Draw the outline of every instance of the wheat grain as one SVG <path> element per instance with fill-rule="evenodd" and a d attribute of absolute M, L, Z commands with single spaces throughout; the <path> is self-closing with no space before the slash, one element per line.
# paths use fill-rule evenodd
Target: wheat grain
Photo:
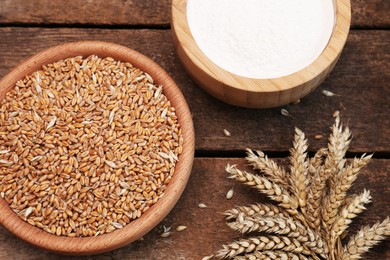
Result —
<path fill-rule="evenodd" d="M 280 111 L 281 115 L 288 117 L 294 118 L 289 112 L 289 111 L 285 109 L 281 109 Z"/>
<path fill-rule="evenodd" d="M 186 228 L 187 230 L 187 226 L 186 226 L 180 225 L 182 226 L 178 226 L 176 229 L 176 231 L 180 232 L 185 230 Z"/>
<path fill-rule="evenodd" d="M 86 58 L 74 57 L 43 66 L 41 70 L 18 81 L 14 89 L 6 93 L 0 105 L 0 132 L 4 133 L 0 145 L 0 195 L 20 218 L 52 234 L 74 237 L 102 235 L 123 227 L 133 220 L 138 218 L 163 196 L 165 190 L 174 173 L 174 169 L 184 141 L 175 111 L 164 94 L 162 86 L 155 86 L 151 77 L 128 63 L 124 63 L 113 59 L 91 56 Z"/>
<path fill-rule="evenodd" d="M 169 232 L 164 232 L 161 234 L 160 235 L 161 238 L 165 238 L 169 237 L 171 233 Z"/>
<path fill-rule="evenodd" d="M 160 237 L 165 238 L 169 237 L 171 233 L 170 230 L 171 230 L 171 226 L 168 227 L 164 226 L 163 227 L 163 231 L 160 235 Z"/>
<path fill-rule="evenodd" d="M 230 200 L 233 196 L 234 194 L 234 188 L 233 188 L 229 190 L 226 195 L 226 199 Z"/>
<path fill-rule="evenodd" d="M 226 129 L 224 129 L 223 132 L 225 136 L 230 137 L 231 137 L 231 133 Z"/>
<path fill-rule="evenodd" d="M 322 92 L 325 96 L 330 97 L 337 96 L 341 96 L 339 95 L 327 90 L 323 90 Z"/>
<path fill-rule="evenodd" d="M 207 208 L 207 205 L 204 203 L 199 203 L 198 206 L 200 208 Z"/>

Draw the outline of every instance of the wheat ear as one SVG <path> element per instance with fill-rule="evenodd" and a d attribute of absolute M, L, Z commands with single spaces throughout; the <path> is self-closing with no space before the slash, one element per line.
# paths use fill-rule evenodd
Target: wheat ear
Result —
<path fill-rule="evenodd" d="M 280 260 L 311 260 L 314 258 L 300 254 L 295 254 L 290 252 L 278 251 L 257 251 L 253 253 L 245 255 L 246 256 L 238 256 L 234 259 L 241 260 L 271 260 L 275 259 Z"/>
<path fill-rule="evenodd" d="M 257 189 L 260 192 L 265 194 L 274 201 L 278 202 L 280 207 L 285 208 L 292 216 L 298 215 L 297 209 L 298 205 L 297 200 L 289 195 L 287 191 L 283 189 L 278 185 L 270 181 L 266 178 L 261 176 L 257 176 L 248 172 L 239 170 L 234 166 L 226 165 L 226 172 L 230 173 L 230 177 L 240 182 Z"/>
<path fill-rule="evenodd" d="M 256 216 L 262 216 L 266 217 L 279 216 L 283 216 L 287 217 L 289 216 L 287 212 L 281 208 L 277 206 L 270 204 L 252 204 L 254 205 L 236 207 L 230 210 L 228 210 L 223 214 L 225 215 L 227 220 L 230 220 L 235 219 L 240 215 L 249 216 L 247 217 Z"/>
<path fill-rule="evenodd" d="M 234 230 L 243 233 L 254 232 L 260 232 L 273 233 L 279 235 L 285 235 L 288 237 L 294 238 L 312 251 L 325 257 L 328 252 L 326 244 L 318 234 L 314 232 L 310 229 L 304 226 L 298 221 L 294 221 L 293 219 L 284 217 L 260 217 L 256 216 L 252 217 L 241 216 L 234 222 L 228 223 L 228 226 Z"/>
<path fill-rule="evenodd" d="M 223 248 L 217 252 L 216 257 L 221 259 L 228 258 L 232 258 L 239 255 L 250 253 L 257 251 L 279 250 L 288 252 L 297 253 L 301 253 L 309 255 L 312 253 L 306 248 L 298 241 L 296 239 L 292 238 L 277 236 L 258 236 L 247 239 L 242 239 L 227 245 L 223 245 Z"/>
<path fill-rule="evenodd" d="M 331 242 L 334 246 L 338 237 L 342 235 L 354 218 L 360 213 L 366 209 L 364 205 L 370 203 L 371 199 L 370 192 L 364 189 L 364 192 L 350 200 L 340 211 L 335 221 L 331 230 Z"/>
<path fill-rule="evenodd" d="M 366 252 L 372 247 L 377 244 L 382 240 L 383 240 L 385 236 L 390 235 L 390 219 L 386 218 L 383 222 L 378 222 L 372 226 L 366 226 L 361 229 L 357 234 L 350 239 L 347 245 L 343 247 L 340 259 L 345 260 L 360 259 L 365 252 Z"/>
<path fill-rule="evenodd" d="M 293 147 L 290 151 L 290 174 L 288 179 L 290 184 L 291 190 L 297 199 L 300 207 L 303 212 L 305 212 L 308 180 L 307 176 L 308 172 L 308 162 L 306 159 L 307 155 L 306 151 L 308 146 L 307 141 L 303 132 L 299 129 L 295 127 L 295 134 L 294 136 Z"/>
<path fill-rule="evenodd" d="M 344 158 L 347 150 L 351 141 L 351 133 L 347 126 L 344 130 L 340 122 L 340 118 L 337 116 L 335 122 L 331 129 L 332 132 L 328 140 L 328 155 L 325 161 L 325 168 L 329 170 L 333 176 L 338 172 L 338 170 L 343 168 L 345 163 L 345 159 Z"/>
<path fill-rule="evenodd" d="M 368 163 L 372 156 L 373 155 L 366 156 L 364 155 L 360 158 L 355 158 L 351 164 L 347 166 L 338 173 L 336 177 L 334 182 L 330 185 L 330 194 L 324 198 L 324 205 L 322 217 L 328 231 L 330 230 L 335 220 L 336 220 L 339 208 L 343 202 L 347 194 L 347 192 L 352 185 L 354 181 L 355 181 L 360 170 L 363 167 Z"/>
<path fill-rule="evenodd" d="M 309 161 L 309 165 L 308 169 L 311 176 L 315 174 L 316 174 L 316 169 L 324 164 L 324 159 L 326 155 L 327 157 L 328 151 L 328 149 L 326 148 L 320 148 L 315 154 Z"/>
<path fill-rule="evenodd" d="M 307 198 L 308 202 L 306 214 L 308 225 L 313 229 L 320 233 L 321 229 L 321 208 L 323 199 L 325 195 L 326 187 L 326 182 L 329 176 L 325 170 L 324 166 L 320 166 L 317 170 L 317 172 L 311 179 L 311 183 L 308 189 L 308 193 Z"/>
<path fill-rule="evenodd" d="M 260 170 L 263 174 L 267 176 L 271 179 L 277 184 L 279 185 L 286 190 L 288 190 L 289 185 L 287 179 L 287 175 L 283 167 L 278 166 L 276 162 L 268 158 L 263 152 L 259 151 L 254 152 L 250 149 L 247 149 L 247 155 L 246 159 L 251 166 L 255 169 Z"/>

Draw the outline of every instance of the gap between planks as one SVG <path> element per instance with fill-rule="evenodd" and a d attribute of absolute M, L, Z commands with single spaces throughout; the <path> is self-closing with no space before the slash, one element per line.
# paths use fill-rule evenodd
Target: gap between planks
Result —
<path fill-rule="evenodd" d="M 137 30 L 142 30 L 146 29 L 153 30 L 170 30 L 171 28 L 170 23 L 152 24 L 94 24 L 72 23 L 51 23 L 47 24 L 37 23 L 23 23 L 17 22 L 19 23 L 0 23 L 0 28 L 12 27 L 23 28 L 39 28 L 52 29 L 50 28 L 57 29 L 102 29 Z"/>
<path fill-rule="evenodd" d="M 195 158 L 242 158 L 246 157 L 246 151 L 242 150 L 195 150 Z M 373 154 L 373 159 L 390 159 L 390 152 L 374 152 L 370 151 L 365 153 L 351 152 L 347 152 L 345 157 L 351 159 L 351 158 L 360 157 L 364 154 Z M 261 151 L 270 158 L 286 158 L 290 155 L 289 151 L 270 151 L 264 150 L 266 151 Z M 309 157 L 313 157 L 316 152 L 310 151 L 308 153 Z"/>
<path fill-rule="evenodd" d="M 15 22 L 9 23 L 0 23 L 0 28 L 8 27 L 31 28 L 72 28 L 95 29 L 125 29 L 140 30 L 144 29 L 157 30 L 170 30 L 171 28 L 170 23 L 145 24 L 139 23 L 141 24 L 103 24 L 81 23 L 43 23 Z M 390 30 L 390 26 L 366 26 L 354 25 L 350 27 L 350 30 Z"/>

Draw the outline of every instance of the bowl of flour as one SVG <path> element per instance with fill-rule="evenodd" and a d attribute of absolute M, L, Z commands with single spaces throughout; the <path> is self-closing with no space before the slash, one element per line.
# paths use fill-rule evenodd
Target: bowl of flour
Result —
<path fill-rule="evenodd" d="M 242 107 L 263 108 L 280 106 L 296 101 L 309 93 L 321 83 L 329 74 L 338 60 L 348 35 L 350 23 L 350 0 L 298 0 L 294 1 L 284 0 L 273 1 L 261 0 L 248 0 L 244 1 L 236 0 L 174 0 L 172 4 L 172 26 L 173 36 L 179 57 L 187 71 L 198 85 L 217 98 L 228 103 Z"/>

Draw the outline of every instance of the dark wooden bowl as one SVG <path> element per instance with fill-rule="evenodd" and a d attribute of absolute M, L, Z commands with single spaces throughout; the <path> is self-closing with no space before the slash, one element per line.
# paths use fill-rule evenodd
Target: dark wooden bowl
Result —
<path fill-rule="evenodd" d="M 164 93 L 175 108 L 178 119 L 181 126 L 184 140 L 183 151 L 175 168 L 175 173 L 168 185 L 162 198 L 141 216 L 124 227 L 111 233 L 92 237 L 73 238 L 69 237 L 52 235 L 20 219 L 11 209 L 6 201 L 0 198 L 0 224 L 18 237 L 27 242 L 41 248 L 60 253 L 77 255 L 96 254 L 112 250 L 126 245 L 140 238 L 156 226 L 172 209 L 181 195 L 189 178 L 194 158 L 194 131 L 192 119 L 187 103 L 179 88 L 168 74 L 157 64 L 145 56 L 129 48 L 111 43 L 86 41 L 70 43 L 50 48 L 37 54 L 19 65 L 6 75 L 0 82 L 0 100 L 4 98 L 6 92 L 12 89 L 18 80 L 40 69 L 42 65 L 70 57 L 79 56 L 86 57 L 93 54 L 102 57 L 109 56 L 117 60 L 129 62 L 152 76 L 156 83 L 164 86 Z"/>

